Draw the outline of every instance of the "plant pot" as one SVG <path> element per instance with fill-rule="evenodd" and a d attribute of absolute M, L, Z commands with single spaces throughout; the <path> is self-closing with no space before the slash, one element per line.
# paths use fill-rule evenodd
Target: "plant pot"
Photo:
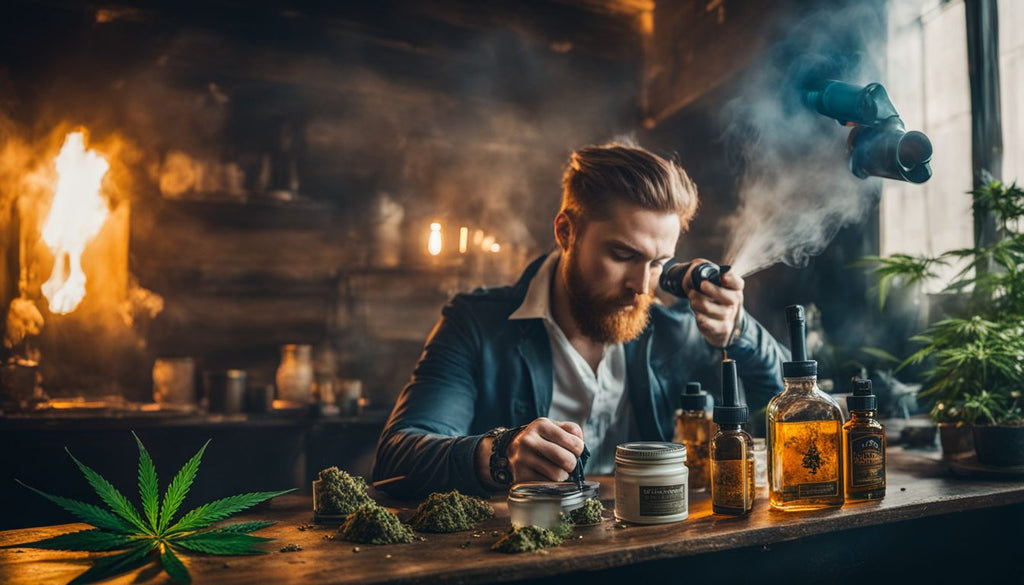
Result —
<path fill-rule="evenodd" d="M 1024 466 L 1024 426 L 983 425 L 973 426 L 973 438 L 978 462 L 984 465 L 1003 467 Z"/>
<path fill-rule="evenodd" d="M 943 460 L 949 460 L 962 458 L 973 454 L 975 450 L 973 438 L 973 427 L 956 423 L 946 422 L 938 423 Z"/>

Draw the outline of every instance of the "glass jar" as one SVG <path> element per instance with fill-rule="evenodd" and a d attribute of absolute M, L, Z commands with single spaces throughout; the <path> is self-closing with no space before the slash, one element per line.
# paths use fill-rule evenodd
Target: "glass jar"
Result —
<path fill-rule="evenodd" d="M 561 516 L 583 506 L 587 498 L 584 492 L 577 484 L 570 482 L 525 482 L 514 485 L 509 491 L 508 504 L 510 519 L 514 527 L 528 526 L 532 525 L 547 529 L 556 529 L 561 521 Z"/>
<path fill-rule="evenodd" d="M 688 489 L 689 471 L 686 465 L 686 448 L 683 444 L 656 442 L 634 442 L 619 445 L 616 450 L 615 465 L 615 516 L 617 520 L 640 524 L 656 524 L 682 521 L 688 517 Z"/>
<path fill-rule="evenodd" d="M 312 349 L 310 345 L 287 344 L 282 346 L 281 350 L 282 354 L 281 361 L 276 373 L 277 394 L 278 399 L 295 403 L 306 404 L 310 402 L 314 371 L 311 357 Z"/>

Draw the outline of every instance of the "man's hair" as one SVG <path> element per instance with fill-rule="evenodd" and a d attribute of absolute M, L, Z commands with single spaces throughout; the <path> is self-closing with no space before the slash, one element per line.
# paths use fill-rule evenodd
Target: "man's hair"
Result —
<path fill-rule="evenodd" d="M 572 154 L 562 180 L 563 191 L 561 208 L 581 229 L 590 221 L 609 219 L 611 211 L 613 201 L 621 201 L 652 211 L 677 213 L 684 230 L 688 228 L 689 222 L 696 213 L 698 202 L 696 186 L 678 163 L 668 160 L 638 146 L 613 142 L 599 146 L 591 146 L 580 149 Z"/>

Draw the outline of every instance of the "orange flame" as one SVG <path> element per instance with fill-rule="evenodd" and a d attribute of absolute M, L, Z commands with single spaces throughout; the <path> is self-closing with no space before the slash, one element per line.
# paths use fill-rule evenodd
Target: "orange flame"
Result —
<path fill-rule="evenodd" d="M 94 151 L 85 149 L 83 132 L 73 132 L 67 136 L 56 161 L 58 177 L 54 198 L 42 232 L 42 239 L 55 255 L 53 270 L 49 278 L 42 286 L 42 292 L 48 301 L 51 312 L 59 314 L 70 313 L 78 306 L 85 294 L 86 277 L 81 265 L 81 256 L 88 242 L 92 240 L 102 227 L 108 214 L 108 205 L 100 193 L 101 182 L 110 167 L 108 161 Z"/>

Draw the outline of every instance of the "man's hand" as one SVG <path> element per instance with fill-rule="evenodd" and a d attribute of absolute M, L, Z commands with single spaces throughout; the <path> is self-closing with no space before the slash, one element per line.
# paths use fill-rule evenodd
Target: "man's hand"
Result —
<path fill-rule="evenodd" d="M 742 310 L 744 281 L 741 276 L 730 271 L 721 276 L 722 287 L 717 286 L 709 281 L 702 281 L 700 291 L 692 288 L 692 270 L 706 260 L 697 258 L 693 260 L 690 268 L 683 281 L 692 308 L 695 314 L 698 328 L 708 343 L 715 347 L 725 347 L 733 338 L 733 330 L 739 328 L 739 318 Z"/>
<path fill-rule="evenodd" d="M 531 481 L 565 481 L 576 468 L 577 459 L 583 452 L 584 443 L 582 430 L 576 423 L 557 421 L 542 417 L 533 421 L 512 440 L 506 451 L 514 482 Z M 493 488 L 501 488 L 490 477 L 489 461 L 493 440 L 487 439 L 480 443 L 476 457 L 478 474 L 485 484 Z"/>

